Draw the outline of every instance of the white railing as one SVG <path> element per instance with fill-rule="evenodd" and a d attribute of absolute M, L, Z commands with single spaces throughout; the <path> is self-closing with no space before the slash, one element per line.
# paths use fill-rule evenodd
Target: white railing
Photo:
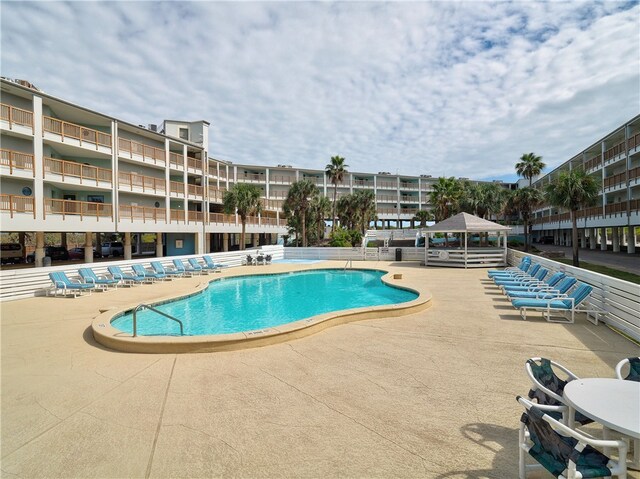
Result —
<path fill-rule="evenodd" d="M 108 273 L 107 266 L 119 266 L 127 269 L 134 264 L 143 264 L 148 265 L 152 261 L 159 261 L 165 266 L 172 266 L 173 259 L 181 259 L 185 261 L 189 258 L 198 258 L 202 264 L 202 254 L 194 255 L 158 257 L 150 256 L 129 260 L 92 263 L 88 264 L 81 262 L 59 266 L 5 270 L 0 270 L 0 301 L 7 301 L 45 295 L 46 291 L 51 285 L 48 273 L 60 271 L 65 272 L 70 279 L 78 279 L 78 269 L 82 267 L 91 267 L 99 275 Z M 217 263 L 230 267 L 241 265 L 247 254 L 254 254 L 258 247 L 246 250 L 221 253 L 215 253 L 207 254 Z M 276 245 L 258 248 L 262 253 L 271 255 L 273 260 L 284 259 L 284 247 Z"/>
<path fill-rule="evenodd" d="M 537 256 L 531 255 L 532 262 L 539 263 L 552 271 L 562 271 L 582 282 L 589 284 L 594 288 L 589 298 L 590 303 L 607 313 L 600 316 L 600 320 L 618 329 L 636 340 L 640 342 L 640 286 L 636 284 L 598 273 L 575 267 Z M 508 262 L 512 265 L 519 264 L 520 260 L 525 254 L 519 251 L 508 249 Z"/>
<path fill-rule="evenodd" d="M 402 249 L 402 261 L 424 261 L 424 248 L 409 247 L 397 248 L 364 248 L 356 247 L 352 248 L 346 247 L 328 247 L 306 248 L 288 247 L 284 249 L 284 255 L 285 259 L 306 259 L 329 260 L 351 260 L 390 261 L 394 260 L 396 249 Z"/>

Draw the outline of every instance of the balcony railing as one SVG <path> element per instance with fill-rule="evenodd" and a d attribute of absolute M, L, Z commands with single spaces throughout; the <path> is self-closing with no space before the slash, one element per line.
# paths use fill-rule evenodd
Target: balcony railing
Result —
<path fill-rule="evenodd" d="M 414 215 L 418 212 L 418 208 L 401 208 L 400 211 L 401 214 L 409 214 Z"/>
<path fill-rule="evenodd" d="M 63 181 L 68 177 L 79 178 L 81 183 L 88 181 L 97 185 L 101 182 L 112 183 L 112 170 L 74 162 L 46 157 L 44 159 L 44 173 L 56 174 L 61 176 Z"/>
<path fill-rule="evenodd" d="M 400 182 L 400 189 L 409 190 L 418 190 L 419 186 L 418 183 L 402 182 Z"/>
<path fill-rule="evenodd" d="M 353 180 L 353 185 L 354 187 L 358 187 L 373 188 L 374 186 L 374 181 L 372 180 Z"/>
<path fill-rule="evenodd" d="M 599 168 L 602 164 L 602 159 L 601 155 L 599 155 L 594 157 L 586 162 L 585 161 L 584 167 L 585 171 L 586 171 Z"/>
<path fill-rule="evenodd" d="M 108 133 L 103 132 L 72 123 L 60 120 L 47 116 L 43 116 L 43 130 L 52 133 L 60 135 L 63 142 L 65 138 L 72 138 L 78 140 L 80 144 L 87 143 L 95 145 L 96 149 L 101 146 L 111 149 L 112 136 Z"/>
<path fill-rule="evenodd" d="M 0 211 L 9 212 L 11 218 L 13 218 L 15 213 L 21 213 L 32 214 L 35 219 L 34 197 L 29 197 L 16 195 L 0 194 Z"/>
<path fill-rule="evenodd" d="M 142 156 L 144 161 L 147 161 L 159 165 L 164 165 L 166 161 L 165 158 L 165 151 L 166 150 L 126 139 L 120 138 L 118 144 L 120 154 L 125 154 L 132 158 L 134 154 Z"/>
<path fill-rule="evenodd" d="M 636 147 L 640 146 L 640 133 L 638 133 L 628 139 L 628 149 L 630 150 Z"/>
<path fill-rule="evenodd" d="M 629 170 L 629 179 L 631 180 L 640 177 L 640 167 L 636 167 Z"/>
<path fill-rule="evenodd" d="M 390 189 L 396 189 L 397 187 L 397 183 L 393 182 L 383 181 L 378 181 L 377 184 L 377 188 Z"/>
<path fill-rule="evenodd" d="M 238 178 L 238 183 L 245 182 L 261 182 L 265 181 L 265 175 L 263 174 L 251 174 L 247 173 L 249 174 L 244 174 L 244 176 Z"/>
<path fill-rule="evenodd" d="M 34 169 L 34 157 L 33 155 L 11 150 L 4 149 L 0 149 L 0 165 L 8 168 L 11 175 L 15 169 L 22 170 L 27 170 L 35 174 Z"/>
<path fill-rule="evenodd" d="M 419 203 L 419 199 L 418 196 L 400 196 L 400 200 L 401 202 L 414 203 Z"/>
<path fill-rule="evenodd" d="M 169 153 L 169 158 L 170 166 L 180 169 L 184 169 L 184 156 L 181 154 L 179 154 L 172 152 Z"/>
<path fill-rule="evenodd" d="M 286 175 L 270 175 L 269 179 L 270 183 L 286 184 L 290 184 L 295 181 L 295 177 L 290 176 Z M 312 179 L 310 178 L 305 178 L 308 179 Z"/>
<path fill-rule="evenodd" d="M 262 216 L 261 219 L 261 225 L 266 226 L 278 226 L 278 219 L 273 217 L 268 217 Z"/>
<path fill-rule="evenodd" d="M 185 193 L 185 184 L 182 182 L 174 181 L 170 181 L 170 193 L 176 193 L 174 194 L 184 195 Z"/>
<path fill-rule="evenodd" d="M 617 216 L 619 214 L 627 214 L 628 205 L 626 201 L 622 202 L 605 205 L 605 215 L 608 216 L 613 215 Z"/>
<path fill-rule="evenodd" d="M 604 160 L 605 162 L 610 160 L 617 156 L 626 152 L 625 146 L 625 142 L 624 141 L 620 143 L 619 143 L 613 147 L 606 150 L 603 156 L 604 156 Z"/>
<path fill-rule="evenodd" d="M 200 172 L 203 168 L 203 161 L 199 159 L 191 157 L 187 157 L 187 167 L 190 169 L 200 170 Z"/>
<path fill-rule="evenodd" d="M 131 220 L 132 223 L 135 219 L 144 223 L 151 222 L 155 223 L 160 222 L 166 222 L 166 210 L 163 208 L 145 207 L 139 206 L 119 205 L 120 220 Z"/>
<path fill-rule="evenodd" d="M 142 189 L 143 192 L 154 193 L 165 193 L 166 189 L 165 179 L 146 176 L 135 173 L 123 172 L 119 172 L 118 176 L 119 178 L 119 188 L 134 191 L 134 189 Z"/>
<path fill-rule="evenodd" d="M 629 211 L 639 211 L 640 209 L 640 199 L 634 199 L 629 201 Z"/>
<path fill-rule="evenodd" d="M 605 178 L 604 181 L 604 187 L 606 188 L 610 188 L 618 185 L 623 184 L 626 182 L 626 173 L 624 172 Z"/>
<path fill-rule="evenodd" d="M 0 103 L 0 119 L 8 122 L 11 128 L 14 123 L 20 125 L 29 127 L 33 130 L 33 112 L 14 107 L 9 105 Z"/>
<path fill-rule="evenodd" d="M 235 216 L 233 215 L 229 215 L 221 213 L 209 213 L 209 222 L 211 223 L 224 224 L 235 224 Z"/>
<path fill-rule="evenodd" d="M 583 217 L 587 218 L 598 217 L 602 216 L 603 212 L 602 206 L 595 206 L 593 207 L 587 208 L 583 210 L 578 211 L 578 217 Z"/>
<path fill-rule="evenodd" d="M 274 211 L 281 210 L 282 208 L 283 201 L 279 200 L 274 200 L 262 199 L 263 207 L 265 210 L 269 210 Z"/>
<path fill-rule="evenodd" d="M 82 219 L 86 217 L 93 217 L 97 218 L 104 217 L 113 217 L 113 213 L 112 204 L 90 202 L 71 200 L 65 200 L 46 198 L 44 200 L 44 216 L 48 215 L 62 215 L 64 220 L 67 215 L 78 216 Z"/>
<path fill-rule="evenodd" d="M 197 211 L 188 211 L 188 221 L 191 222 L 202 222 L 204 217 L 203 212 Z"/>
<path fill-rule="evenodd" d="M 227 189 L 210 186 L 209 189 L 209 200 L 211 201 L 222 202 L 224 194 L 226 190 Z"/>
<path fill-rule="evenodd" d="M 269 194 L 269 198 L 284 199 L 287 197 L 287 192 L 279 191 L 270 191 Z M 332 199 L 332 194 L 330 196 Z"/>
<path fill-rule="evenodd" d="M 376 197 L 376 201 L 381 202 L 387 202 L 396 203 L 398 200 L 397 196 L 379 195 L 377 196 Z"/>
<path fill-rule="evenodd" d="M 246 224 L 251 225 L 259 225 L 259 220 L 261 219 L 257 216 L 247 216 L 246 220 Z"/>
<path fill-rule="evenodd" d="M 170 222 L 174 222 L 183 223 L 185 222 L 185 211 L 183 210 L 174 209 L 170 209 Z"/>
<path fill-rule="evenodd" d="M 202 197 L 204 194 L 204 189 L 203 187 L 198 185 L 189 184 L 187 185 L 188 189 L 188 194 L 191 196 L 198 196 Z"/>

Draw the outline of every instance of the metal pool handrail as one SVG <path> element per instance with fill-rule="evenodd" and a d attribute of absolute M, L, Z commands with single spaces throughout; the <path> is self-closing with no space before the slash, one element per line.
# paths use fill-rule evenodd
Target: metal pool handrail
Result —
<path fill-rule="evenodd" d="M 346 271 L 347 267 L 351 267 L 349 268 L 353 269 L 352 261 L 350 258 L 346 263 L 344 267 L 344 271 Z"/>
<path fill-rule="evenodd" d="M 149 305 L 141 303 L 133 309 L 133 337 L 137 337 L 137 317 L 136 317 L 138 310 L 146 308 L 155 312 L 170 319 L 179 323 L 180 327 L 180 331 L 181 335 L 184 335 L 183 329 L 183 325 L 182 321 L 155 308 Z"/>

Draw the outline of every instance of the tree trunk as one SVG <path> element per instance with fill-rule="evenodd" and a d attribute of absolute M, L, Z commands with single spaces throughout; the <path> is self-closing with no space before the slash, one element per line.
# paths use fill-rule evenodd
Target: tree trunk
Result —
<path fill-rule="evenodd" d="M 246 222 L 246 218 L 242 217 L 241 218 L 241 226 L 242 224 L 240 243 L 240 250 L 245 250 L 245 236 Z"/>
<path fill-rule="evenodd" d="M 306 228 L 306 213 L 303 209 L 302 214 L 302 245 L 303 247 L 307 247 Z"/>
<path fill-rule="evenodd" d="M 571 209 L 570 213 L 572 224 L 572 240 L 573 262 L 573 266 L 579 267 L 579 254 L 578 239 L 577 218 L 576 211 L 572 210 Z"/>
<path fill-rule="evenodd" d="M 336 205 L 337 187 L 337 183 L 334 183 L 333 206 L 332 204 L 332 234 L 335 230 L 336 222 Z"/>
<path fill-rule="evenodd" d="M 525 244 L 525 252 L 529 253 L 529 231 L 528 218 L 523 218 L 524 222 L 524 226 Z"/>

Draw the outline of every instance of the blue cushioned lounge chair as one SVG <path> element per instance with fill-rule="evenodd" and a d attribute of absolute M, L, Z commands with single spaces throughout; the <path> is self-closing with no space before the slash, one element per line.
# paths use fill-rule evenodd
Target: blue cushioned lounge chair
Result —
<path fill-rule="evenodd" d="M 555 322 L 574 323 L 575 311 L 590 312 L 596 313 L 596 322 L 599 310 L 581 308 L 582 303 L 586 300 L 593 288 L 585 283 L 578 283 L 578 286 L 568 296 L 551 299 L 512 299 L 512 305 L 518 309 L 523 320 L 526 320 L 526 316 L 527 310 L 532 310 L 541 311 L 546 320 L 550 322 Z M 552 320 L 551 317 L 552 312 L 559 313 L 566 319 L 563 320 Z M 570 313 L 569 317 L 563 315 L 566 313 Z"/>
<path fill-rule="evenodd" d="M 506 286 L 518 286 L 530 284 L 540 284 L 548 274 L 549 270 L 541 267 L 536 273 L 529 277 L 521 277 L 510 279 L 496 279 L 495 284 L 499 286 L 502 290 Z"/>
<path fill-rule="evenodd" d="M 64 272 L 58 271 L 60 272 L 52 272 L 48 274 L 53 284 L 50 290 L 47 290 L 46 294 L 48 295 L 50 291 L 54 291 L 54 296 L 57 296 L 59 290 L 65 296 L 69 293 L 73 294 L 75 297 L 83 292 L 87 292 L 90 294 L 93 289 L 95 289 L 95 284 L 82 283 L 78 280 L 70 280 Z"/>
<path fill-rule="evenodd" d="M 197 273 L 201 274 L 206 271 L 205 270 L 201 264 L 199 264 L 197 259 L 195 258 L 189 258 L 188 261 L 190 268 L 195 272 L 199 272 Z"/>
<path fill-rule="evenodd" d="M 504 275 L 494 275 L 492 278 L 495 283 L 502 281 L 510 281 L 514 280 L 518 278 L 532 278 L 538 272 L 541 267 L 541 264 L 533 264 L 527 267 L 526 271 L 514 271 Z"/>
<path fill-rule="evenodd" d="M 201 274 L 201 270 L 196 270 L 190 266 L 185 266 L 185 265 L 182 260 L 178 259 L 173 259 L 172 262 L 174 266 L 175 271 L 179 272 L 180 273 L 184 276 L 193 276 L 194 272 L 195 273 Z"/>
<path fill-rule="evenodd" d="M 515 267 L 509 267 L 505 269 L 501 270 L 489 270 L 488 275 L 491 279 L 495 276 L 508 275 L 512 274 L 514 272 L 524 271 L 526 272 L 530 266 L 531 262 L 530 257 L 526 257 L 521 260 L 519 265 Z"/>
<path fill-rule="evenodd" d="M 212 259 L 212 258 L 206 255 L 202 257 L 205 262 L 205 266 L 202 268 L 215 272 L 221 272 L 221 268 L 225 265 L 220 264 L 216 264 Z"/>
<path fill-rule="evenodd" d="M 131 266 L 133 271 L 137 276 L 142 276 L 153 281 L 158 280 L 166 279 L 166 275 L 149 271 L 143 265 L 139 264 L 135 264 Z"/>
<path fill-rule="evenodd" d="M 106 276 L 100 276 L 96 275 L 94 271 L 90 268 L 80 268 L 78 271 L 81 277 L 85 283 L 94 284 L 98 287 L 102 289 L 106 289 L 111 286 L 117 288 L 119 281 L 118 279 L 110 278 Z"/>
<path fill-rule="evenodd" d="M 133 284 L 143 282 L 151 282 L 151 280 L 140 275 L 136 274 L 126 273 L 118 266 L 108 266 L 108 270 L 114 279 L 118 279 L 125 284 Z"/>
<path fill-rule="evenodd" d="M 182 276 L 182 273 L 173 269 L 167 269 L 158 261 L 153 261 L 150 263 L 155 273 L 164 275 L 169 278 L 172 277 L 177 277 Z"/>
<path fill-rule="evenodd" d="M 630 357 L 622 360 L 617 364 L 615 369 L 616 375 L 619 379 L 640 382 L 640 357 Z M 627 375 L 623 377 L 622 371 L 623 367 L 628 364 L 629 368 Z"/>
<path fill-rule="evenodd" d="M 564 295 L 576 284 L 577 280 L 571 277 L 566 277 L 557 284 L 555 288 L 550 288 L 542 287 L 539 289 L 528 291 L 518 291 L 506 290 L 509 299 L 522 298 L 527 298 L 548 299 L 557 298 Z"/>
<path fill-rule="evenodd" d="M 554 288 L 562 279 L 566 277 L 566 274 L 562 272 L 557 272 L 552 275 L 548 277 L 543 281 L 536 282 L 531 284 L 523 285 L 514 285 L 508 286 L 508 285 L 503 288 L 507 294 L 511 291 L 537 291 L 544 288 L 549 289 Z"/>

